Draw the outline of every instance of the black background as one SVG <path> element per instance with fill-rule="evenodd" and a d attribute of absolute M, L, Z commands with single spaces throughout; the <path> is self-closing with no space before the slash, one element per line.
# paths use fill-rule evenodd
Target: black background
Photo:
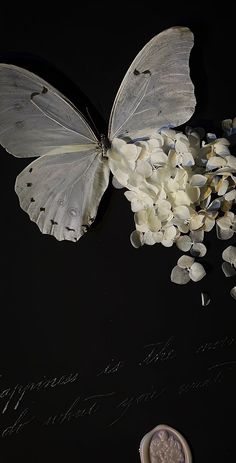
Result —
<path fill-rule="evenodd" d="M 214 231 L 206 236 L 208 252 L 203 261 L 208 275 L 200 282 L 181 287 L 170 283 L 170 272 L 181 252 L 175 247 L 167 249 L 159 245 L 136 250 L 130 245 L 129 236 L 134 227 L 130 204 L 121 191 L 109 188 L 102 202 L 95 225 L 77 244 L 61 242 L 40 233 L 37 227 L 20 208 L 14 189 L 15 178 L 29 161 L 15 158 L 1 149 L 1 311 L 0 366 L 0 461 L 10 463 L 14 461 L 35 462 L 139 462 L 139 443 L 144 434 L 162 422 L 178 429 L 187 439 L 192 451 L 194 463 L 234 461 L 235 373 L 236 360 L 235 303 L 228 292 L 235 283 L 234 278 L 226 280 L 221 270 L 221 252 L 229 244 L 235 244 L 234 238 L 227 242 L 217 241 Z M 236 115 L 235 56 L 235 12 L 230 3 L 220 5 L 191 2 L 161 5 L 157 2 L 96 4 L 92 2 L 74 6 L 66 1 L 54 10 L 41 3 L 36 7 L 11 4 L 1 7 L 0 30 L 0 61 L 24 66 L 37 73 L 67 95 L 82 110 L 87 103 L 81 92 L 92 100 L 91 114 L 102 132 L 106 126 L 112 103 L 125 71 L 139 50 L 155 34 L 168 27 L 178 25 L 190 27 L 196 36 L 190 62 L 198 104 L 191 122 L 193 126 L 201 125 L 218 134 L 221 120 Z M 20 387 L 45 380 L 37 390 L 25 392 L 21 399 Z M 200 291 L 207 291 L 213 300 L 206 309 L 201 306 Z M 67 384 L 58 384 L 61 376 Z M 52 384 L 45 382 L 57 378 Z"/>

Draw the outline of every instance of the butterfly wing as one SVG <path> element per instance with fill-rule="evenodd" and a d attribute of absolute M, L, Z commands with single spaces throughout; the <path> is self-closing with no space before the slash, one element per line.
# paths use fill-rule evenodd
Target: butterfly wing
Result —
<path fill-rule="evenodd" d="M 107 160 L 102 153 L 95 135 L 79 111 L 62 95 L 46 82 L 37 76 L 16 66 L 0 64 L 0 143 L 12 154 L 19 157 L 40 156 L 18 175 L 15 188 L 18 195 L 22 209 L 28 213 L 32 221 L 36 222 L 42 232 L 52 235 L 59 240 L 77 241 L 91 224 L 96 215 L 98 206 L 102 196 L 108 185 L 109 177 L 109 170 Z"/>
<path fill-rule="evenodd" d="M 193 113 L 196 102 L 194 94 L 194 89 L 189 72 L 189 58 L 193 43 L 193 33 L 186 27 L 174 27 L 162 32 L 149 41 L 136 57 L 127 72 L 122 82 L 115 99 L 111 113 L 109 125 L 109 138 L 128 136 L 132 138 L 151 135 L 155 131 L 163 127 L 176 127 L 189 120 Z"/>
<path fill-rule="evenodd" d="M 18 175 L 15 188 L 20 200 L 20 205 L 29 215 L 32 221 L 36 222 L 41 232 L 52 235 L 60 241 L 64 240 L 77 241 L 87 230 L 92 223 L 96 215 L 101 198 L 108 185 L 109 179 L 109 169 L 108 164 L 102 155 L 101 150 L 94 148 L 75 153 L 71 152 L 60 154 L 43 155 L 34 161 Z"/>
<path fill-rule="evenodd" d="M 74 107 L 72 103 L 45 81 L 29 71 L 13 65 L 4 64 L 0 64 L 0 144 L 9 152 L 18 157 L 33 157 L 43 155 L 57 148 L 62 152 L 62 147 L 69 145 L 84 145 L 96 143 L 97 139 L 90 127 L 85 120 L 81 113 Z"/>

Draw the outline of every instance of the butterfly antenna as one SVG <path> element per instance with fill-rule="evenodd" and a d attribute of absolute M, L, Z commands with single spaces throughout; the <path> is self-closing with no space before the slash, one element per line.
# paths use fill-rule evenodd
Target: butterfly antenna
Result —
<path fill-rule="evenodd" d="M 97 134 L 99 135 L 99 132 L 93 119 L 91 115 L 87 106 L 86 107 L 86 111 L 90 121 L 93 126 L 94 129 Z"/>

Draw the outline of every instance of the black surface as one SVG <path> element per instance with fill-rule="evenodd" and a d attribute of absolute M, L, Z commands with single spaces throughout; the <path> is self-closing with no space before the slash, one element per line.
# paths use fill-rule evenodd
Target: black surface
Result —
<path fill-rule="evenodd" d="M 158 245 L 137 250 L 131 247 L 129 236 L 134 227 L 130 205 L 121 191 L 109 188 L 103 201 L 96 224 L 78 243 L 58 242 L 53 238 L 42 234 L 19 207 L 14 188 L 15 177 L 29 161 L 15 158 L 1 150 L 1 307 L 0 366 L 0 462 L 70 462 L 139 463 L 139 442 L 144 434 L 162 422 L 179 430 L 189 442 L 195 463 L 235 461 L 234 439 L 236 342 L 236 306 L 228 291 L 235 283 L 235 279 L 226 279 L 221 270 L 221 252 L 229 244 L 236 244 L 235 238 L 225 242 L 217 241 L 214 231 L 207 235 L 208 253 L 203 260 L 209 270 L 204 280 L 181 287 L 170 283 L 170 272 L 181 252 L 175 247 L 168 249 Z M 91 113 L 97 124 L 104 130 L 95 110 L 107 121 L 115 94 L 127 68 L 139 50 L 153 35 L 170 26 L 188 25 L 195 33 L 195 46 L 191 55 L 191 72 L 199 102 L 191 125 L 202 125 L 210 131 L 218 130 L 222 119 L 236 115 L 235 69 L 235 12 L 231 5 L 207 7 L 196 2 L 160 5 L 149 3 L 121 5 L 117 2 L 108 7 L 91 3 L 75 7 L 64 4 L 53 11 L 39 3 L 38 8 L 9 5 L 1 9 L 0 28 L 0 61 L 20 64 L 42 76 L 68 96 L 82 109 L 87 105 L 79 90 L 89 97 L 95 108 Z M 203 289 L 212 296 L 212 303 L 206 308 L 201 307 L 200 293 Z"/>

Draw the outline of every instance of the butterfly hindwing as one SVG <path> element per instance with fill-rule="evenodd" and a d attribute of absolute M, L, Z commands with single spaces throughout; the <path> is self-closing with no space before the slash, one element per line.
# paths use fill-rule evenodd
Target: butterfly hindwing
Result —
<path fill-rule="evenodd" d="M 97 149 L 91 149 L 78 153 L 69 153 L 57 155 L 45 155 L 35 160 L 18 175 L 15 188 L 18 195 L 22 209 L 26 211 L 30 217 L 38 226 L 41 232 L 52 235 L 60 241 L 64 240 L 77 241 L 87 230 L 92 223 L 96 216 L 98 206 L 102 196 L 108 185 L 109 179 L 109 171 L 107 159 L 102 156 L 101 150 Z"/>

